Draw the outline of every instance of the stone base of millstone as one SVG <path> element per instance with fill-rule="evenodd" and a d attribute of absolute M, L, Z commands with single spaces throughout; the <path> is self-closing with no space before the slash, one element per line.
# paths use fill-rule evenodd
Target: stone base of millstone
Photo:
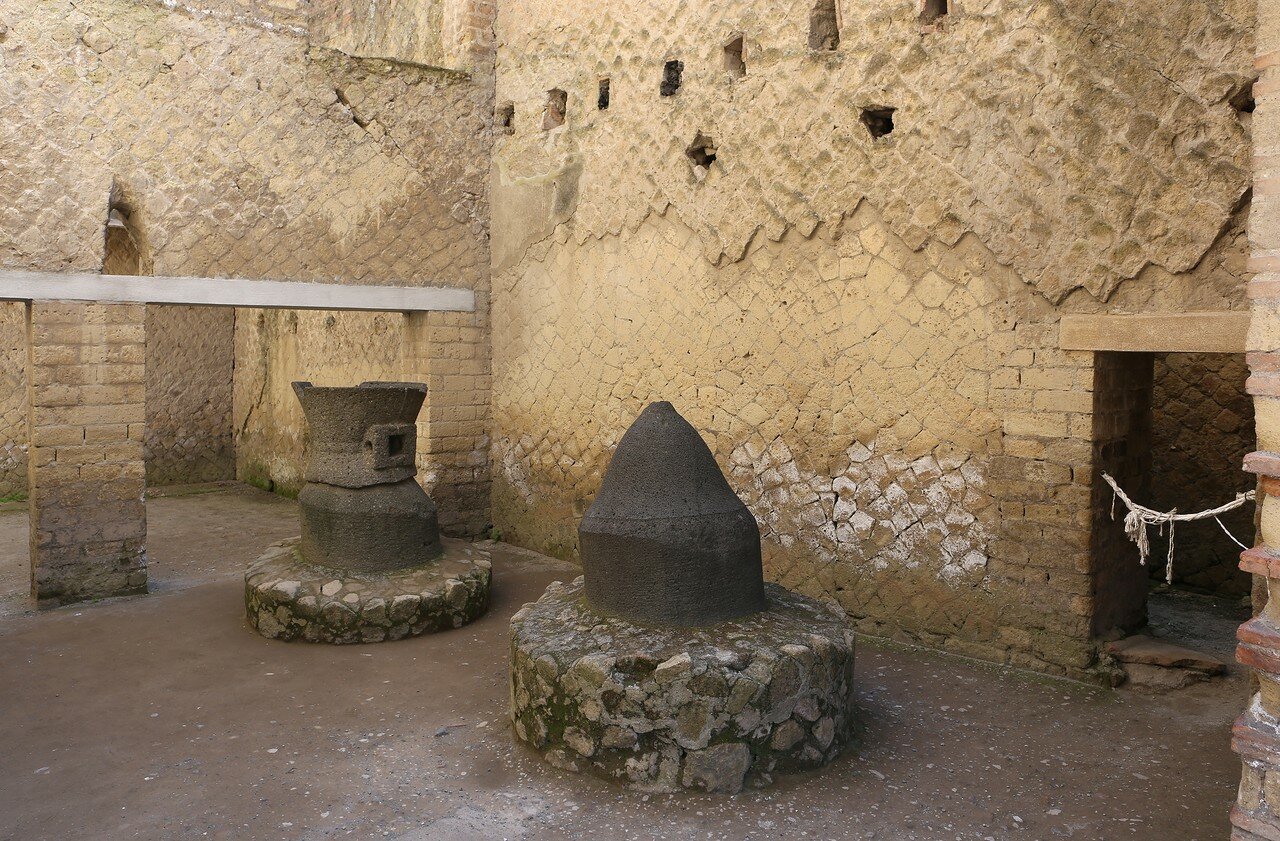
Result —
<path fill-rule="evenodd" d="M 244 580 L 247 620 L 259 633 L 270 638 L 339 644 L 380 642 L 459 627 L 476 619 L 488 609 L 491 581 L 491 562 L 487 552 L 463 541 L 445 539 L 443 555 L 426 564 L 389 573 L 361 573 L 337 570 L 309 563 L 300 556 L 297 538 L 275 544 L 247 569 Z"/>
<path fill-rule="evenodd" d="M 732 794 L 747 784 L 766 785 L 777 773 L 817 768 L 831 761 L 855 736 L 853 633 L 844 616 L 829 606 L 774 585 L 766 585 L 769 610 L 706 628 L 646 628 L 597 613 L 585 604 L 581 578 L 569 585 L 554 583 L 536 603 L 527 604 L 512 618 L 511 715 L 515 734 L 555 766 L 568 770 L 590 772 L 640 790 L 666 792 L 688 787 Z"/>

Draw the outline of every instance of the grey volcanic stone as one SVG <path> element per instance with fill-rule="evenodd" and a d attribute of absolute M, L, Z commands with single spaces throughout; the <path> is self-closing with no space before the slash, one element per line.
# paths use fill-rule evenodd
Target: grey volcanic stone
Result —
<path fill-rule="evenodd" d="M 767 785 L 776 773 L 816 768 L 832 760 L 856 735 L 856 710 L 853 704 L 854 639 L 851 627 L 839 610 L 772 584 L 765 585 L 767 609 L 711 626 L 684 628 L 636 624 L 594 610 L 583 597 L 582 578 L 569 585 L 554 583 L 536 603 L 526 605 L 512 618 L 510 711 L 516 735 L 557 767 L 592 773 L 637 789 L 669 791 L 685 787 L 720 792 L 736 792 L 746 783 Z"/>
<path fill-rule="evenodd" d="M 759 530 L 753 517 L 731 488 L 703 439 L 669 402 L 650 403 L 624 435 L 613 456 L 600 489 L 579 527 L 581 559 L 586 582 L 586 599 L 598 610 L 639 623 L 688 627 L 710 625 L 765 609 Z"/>
<path fill-rule="evenodd" d="M 436 506 L 414 479 L 410 478 L 396 483 L 357 488 L 339 487 L 312 482 L 306 485 L 299 496 L 301 527 L 301 551 L 304 557 L 317 564 L 353 571 L 378 572 L 420 565 L 442 552 Z"/>
<path fill-rule="evenodd" d="M 704 750 L 692 752 L 687 756 L 682 783 L 687 787 L 700 787 L 714 793 L 736 793 L 741 790 L 745 776 L 752 762 L 750 749 L 742 741 L 712 746 Z"/>
<path fill-rule="evenodd" d="M 317 387 L 308 382 L 294 382 L 293 387 L 302 407 L 308 426 L 307 458 L 304 478 L 308 481 L 350 488 L 398 482 L 416 475 L 416 418 L 425 398 L 427 387 L 420 383 L 366 382 L 354 387 Z"/>
<path fill-rule="evenodd" d="M 459 627 L 483 615 L 489 603 L 491 582 L 491 560 L 486 552 L 463 541 L 448 540 L 443 556 L 419 566 L 382 573 L 356 572 L 313 564 L 299 553 L 297 538 L 274 545 L 247 569 L 245 577 L 246 615 L 251 625 L 264 636 L 279 639 L 342 644 L 377 642 Z"/>
<path fill-rule="evenodd" d="M 308 422 L 306 483 L 300 495 L 302 556 L 312 563 L 349 571 L 382 572 L 418 566 L 441 554 L 437 506 L 416 482 L 416 417 L 427 392 L 424 384 L 367 382 L 355 387 L 316 387 L 306 382 L 294 382 L 293 386 Z"/>
<path fill-rule="evenodd" d="M 306 382 L 292 384 L 309 423 L 307 482 L 300 495 L 301 537 L 273 546 L 245 572 L 245 604 L 249 623 L 263 635 L 277 639 L 337 643 L 381 642 L 462 625 L 479 617 L 488 607 L 491 575 L 489 560 L 455 544 L 447 552 L 440 538 L 436 506 L 415 480 L 416 418 L 427 391 L 423 384 L 367 382 L 353 388 L 317 388 Z"/>

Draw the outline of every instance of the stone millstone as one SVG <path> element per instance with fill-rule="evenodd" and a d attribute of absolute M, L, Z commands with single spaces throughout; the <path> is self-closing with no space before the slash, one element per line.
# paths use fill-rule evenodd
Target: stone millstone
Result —
<path fill-rule="evenodd" d="M 358 572 L 385 572 L 419 565 L 442 552 L 436 505 L 414 479 L 410 478 L 396 483 L 348 489 L 310 481 L 299 494 L 301 529 L 301 551 L 304 557 L 317 564 Z"/>
<path fill-rule="evenodd" d="M 416 417 L 427 393 L 425 384 L 369 381 L 355 387 L 317 387 L 307 382 L 294 382 L 293 386 L 308 423 L 306 483 L 299 496 L 302 556 L 312 563 L 355 572 L 387 572 L 419 566 L 441 553 L 437 506 L 416 481 Z"/>
<path fill-rule="evenodd" d="M 379 642 L 459 627 L 476 619 L 486 611 L 490 598 L 491 562 L 487 553 L 461 540 L 447 540 L 443 556 L 423 566 L 386 573 L 357 573 L 310 563 L 299 553 L 297 538 L 274 545 L 245 572 L 246 614 L 250 624 L 262 635 L 277 639 L 341 644 Z"/>
<path fill-rule="evenodd" d="M 586 584 L 586 598 L 597 610 L 639 623 L 690 627 L 707 625 L 750 614 L 765 608 L 759 530 L 755 520 L 728 483 L 705 442 L 668 401 L 650 404 L 623 436 L 613 456 L 600 489 L 579 527 L 580 553 Z"/>
<path fill-rule="evenodd" d="M 398 482 L 416 476 L 416 419 L 426 395 L 426 386 L 420 383 L 366 382 L 354 387 L 318 387 L 309 382 L 293 382 L 293 388 L 307 421 L 308 440 L 304 478 L 308 481 L 349 488 Z"/>
<path fill-rule="evenodd" d="M 554 583 L 536 603 L 526 605 L 512 618 L 511 715 L 515 734 L 555 767 L 592 773 L 645 791 L 669 791 L 688 787 L 732 794 L 748 783 L 766 785 L 775 773 L 815 768 L 830 762 L 855 736 L 853 633 L 843 615 L 823 603 L 767 584 L 767 609 L 710 627 L 689 629 L 640 626 L 595 611 L 584 601 L 582 578 L 569 585 Z"/>

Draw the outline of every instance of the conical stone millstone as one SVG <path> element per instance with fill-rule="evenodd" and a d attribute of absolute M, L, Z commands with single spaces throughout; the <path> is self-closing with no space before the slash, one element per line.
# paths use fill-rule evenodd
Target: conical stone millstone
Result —
<path fill-rule="evenodd" d="M 753 517 L 731 488 L 702 437 L 667 401 L 648 405 L 619 442 L 597 496 L 578 527 L 587 601 L 596 609 L 643 625 L 705 626 L 759 611 L 767 607 L 763 584 L 759 530 Z"/>

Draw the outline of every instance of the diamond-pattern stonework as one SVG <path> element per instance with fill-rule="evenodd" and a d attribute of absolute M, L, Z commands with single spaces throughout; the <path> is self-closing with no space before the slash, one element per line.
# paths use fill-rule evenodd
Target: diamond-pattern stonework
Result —
<path fill-rule="evenodd" d="M 575 528 L 628 421 L 650 400 L 669 399 L 707 438 L 730 482 L 760 521 L 767 577 L 790 588 L 839 600 L 865 632 L 909 637 L 974 656 L 1086 677 L 1097 653 L 1089 639 L 1093 600 L 1089 553 L 1093 354 L 1057 351 L 1053 309 L 971 237 L 911 249 L 864 203 L 835 235 L 823 227 L 807 238 L 793 230 L 778 243 L 756 242 L 743 260 L 716 267 L 705 260 L 697 237 L 668 210 L 623 239 L 608 237 L 577 247 L 567 233 L 531 247 L 523 261 L 500 277 L 494 314 L 506 327 L 495 336 L 495 521 L 507 539 L 572 558 L 576 551 Z M 1192 274 L 1161 287 L 1168 275 L 1145 274 L 1124 291 L 1156 308 L 1170 305 L 1164 291 L 1198 284 L 1204 299 L 1237 304 L 1240 279 L 1213 257 Z M 1214 250 L 1237 246 L 1230 232 Z"/>
<path fill-rule="evenodd" d="M 647 402 L 669 399 L 706 437 L 729 480 L 760 522 L 767 577 L 796 590 L 837 600 L 865 632 L 905 638 L 977 657 L 1090 679 L 1108 678 L 1092 636 L 1098 558 L 1091 554 L 1095 355 L 1059 349 L 1061 314 L 1244 309 L 1250 116 L 1230 104 L 1252 78 L 1252 5 L 1244 0 L 957 3 L 937 26 L 921 27 L 917 2 L 838 3 L 838 48 L 809 50 L 810 3 L 557 4 L 535 0 L 500 10 L 497 102 L 512 105 L 511 132 L 495 137 L 494 265 L 494 522 L 507 539 L 570 559 L 578 552 L 574 531 L 627 422 Z M 544 128 L 549 90 L 567 91 L 564 125 Z M 664 65 L 682 63 L 679 88 L 662 95 Z M 602 78 L 609 77 L 609 108 L 596 107 Z"/>
<path fill-rule="evenodd" d="M 234 312 L 230 309 L 148 305 L 146 317 L 146 432 L 144 440 L 148 485 L 219 481 L 235 478 L 235 460 L 231 426 Z"/>
<path fill-rule="evenodd" d="M 421 466 L 428 481 L 450 485 L 452 494 L 438 494 L 445 528 L 478 534 L 488 521 L 486 449 L 488 278 L 488 126 L 492 111 L 492 57 L 471 31 L 488 27 L 481 17 L 458 9 L 468 23 L 455 35 L 469 53 L 470 74 L 387 60 L 353 58 L 308 42 L 307 4 L 290 0 L 222 0 L 201 6 L 127 0 L 0 0 L 0 106 L 8 116 L 0 130 L 0 265 L 18 269 L 96 271 L 103 266 L 104 227 L 112 199 L 126 207 L 150 274 L 266 278 L 373 284 L 443 284 L 477 289 L 477 313 L 404 316 L 247 311 L 238 314 L 235 344 L 238 365 L 231 428 L 236 436 L 240 475 L 264 485 L 296 490 L 302 449 L 301 419 L 287 384 L 297 378 L 324 384 L 375 379 L 425 380 L 432 391 L 424 418 Z M 226 460 L 221 442 L 197 457 L 186 443 L 215 420 L 172 378 L 173 370 L 152 380 L 152 393 L 178 417 L 151 415 L 152 477 L 164 478 L 180 463 L 202 475 Z M 6 425 L 6 438 L 23 441 L 22 426 Z"/>
<path fill-rule="evenodd" d="M 1156 356 L 1153 425 L 1152 505 L 1161 510 L 1197 511 L 1215 507 L 1254 486 L 1254 477 L 1239 472 L 1244 456 L 1256 448 L 1253 405 L 1243 386 L 1248 374 L 1243 355 L 1215 354 L 1169 354 Z M 1241 596 L 1249 593 L 1251 577 L 1239 569 L 1240 549 L 1213 520 L 1179 524 L 1175 532 L 1174 581 L 1228 595 Z M 1254 506 L 1250 505 L 1224 515 L 1221 522 L 1245 545 L 1254 545 Z M 1152 533 L 1152 576 L 1164 581 L 1166 572 L 1167 538 Z"/>
<path fill-rule="evenodd" d="M 24 305 L 19 303 L 2 303 L 0 307 L 0 403 L 0 497 L 9 497 L 25 493 L 27 489 L 27 392 L 25 370 L 27 338 L 26 334 Z"/>
<path fill-rule="evenodd" d="M 882 209 L 887 225 L 914 248 L 932 236 L 951 244 L 969 231 L 1046 295 L 1057 300 L 1078 286 L 1103 295 L 1151 263 L 1178 273 L 1196 265 L 1249 187 L 1248 137 L 1229 101 L 1252 77 L 1252 4 L 1247 0 L 1130 0 L 961 3 L 936 31 L 921 32 L 918 0 L 840 4 L 840 45 L 835 52 L 809 50 L 810 0 L 769 3 L 674 4 L 661 0 L 583 5 L 534 0 L 502 8 L 498 21 L 503 51 L 496 100 L 515 103 L 515 135 L 497 140 L 497 169 L 514 193 L 530 192 L 554 172 L 557 216 L 574 215 L 576 240 L 634 229 L 645 216 L 672 204 L 696 233 L 709 259 L 738 259 L 757 235 L 775 239 L 793 225 L 808 234 L 818 222 L 834 224 L 865 198 Z M 546 90 L 569 91 L 567 130 L 546 135 L 539 130 Z M 684 151 L 699 133 L 714 137 L 717 156 L 704 178 L 697 177 Z M 893 108 L 893 132 L 876 140 L 859 118 L 866 109 Z M 745 78 L 725 71 L 723 48 L 736 33 L 744 34 Z M 663 62 L 683 61 L 682 86 L 674 96 L 657 96 Z M 599 77 L 610 77 L 611 107 L 603 112 L 594 107 Z"/>

